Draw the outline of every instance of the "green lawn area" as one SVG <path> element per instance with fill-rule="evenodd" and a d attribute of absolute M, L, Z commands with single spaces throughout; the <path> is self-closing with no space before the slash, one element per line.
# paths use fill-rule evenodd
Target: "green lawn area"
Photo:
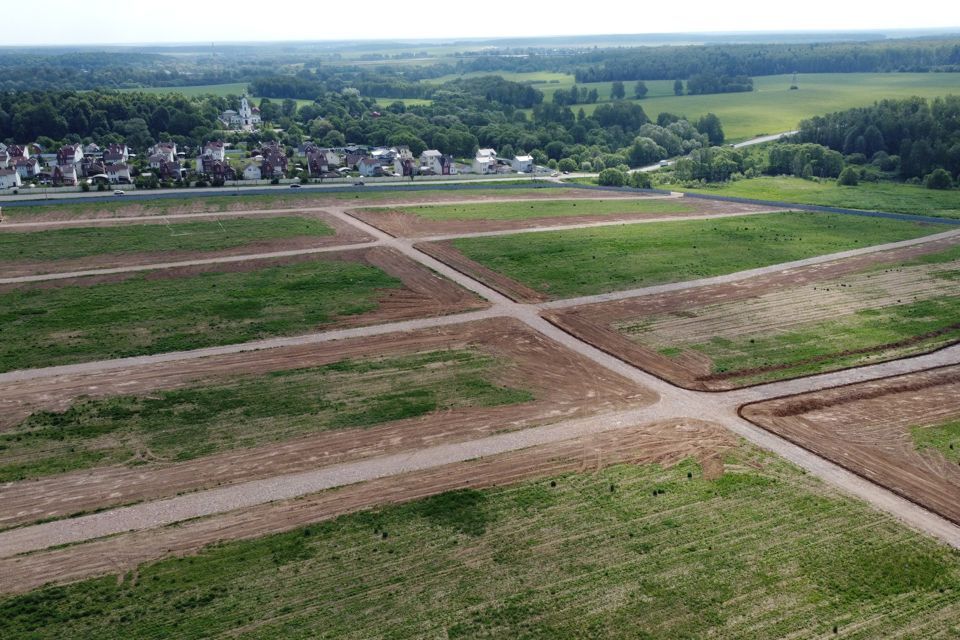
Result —
<path fill-rule="evenodd" d="M 850 249 L 922 236 L 944 230 L 944 226 L 835 214 L 785 212 L 708 220 L 679 221 L 562 231 L 553 231 L 482 238 L 463 238 L 452 241 L 454 246 L 468 257 L 554 298 L 573 297 L 708 277 Z"/>
<path fill-rule="evenodd" d="M 954 218 L 960 218 L 960 190 L 932 190 L 922 186 L 891 182 L 863 182 L 856 186 L 839 186 L 832 180 L 820 182 L 788 176 L 765 177 L 767 176 L 693 189 L 672 185 L 671 189 L 712 194 L 807 204 Z"/>
<path fill-rule="evenodd" d="M 360 314 L 375 309 L 382 289 L 401 287 L 400 281 L 371 266 L 344 261 L 317 259 L 295 264 L 229 273 L 211 272 L 188 277 L 166 278 L 166 272 L 147 272 L 116 283 L 52 288 L 26 287 L 0 294 L 0 371 L 75 363 L 80 361 L 150 354 L 242 342 L 270 336 L 287 335 L 323 328 L 340 316 Z"/>
<path fill-rule="evenodd" d="M 322 221 L 304 217 L 289 216 L 268 218 L 229 218 L 218 221 L 199 221 L 102 227 L 67 228 L 25 233 L 0 233 L 0 261 L 49 261 L 109 253 L 181 251 L 213 251 L 241 246 L 257 241 L 309 236 L 329 236 L 334 234 L 334 230 Z"/>
<path fill-rule="evenodd" d="M 151 461 L 184 461 L 228 449 L 249 447 L 320 431 L 362 427 L 465 407 L 487 407 L 529 401 L 533 397 L 524 391 L 500 387 L 492 382 L 492 373 L 505 364 L 479 351 L 465 349 L 429 352 L 399 357 L 346 360 L 323 366 L 279 371 L 264 375 L 249 375 L 141 396 L 124 396 L 105 399 L 80 399 L 64 412 L 37 412 L 15 428 L 0 435 L 0 483 L 98 466 L 121 464 L 141 465 Z"/>
<path fill-rule="evenodd" d="M 514 220 L 538 218 L 592 215 L 604 215 L 637 213 L 642 214 L 693 213 L 697 208 L 683 201 L 654 199 L 620 200 L 598 200 L 527 202 L 520 200 L 514 202 L 480 203 L 465 205 L 423 205 L 399 208 L 404 212 L 431 220 Z"/>
<path fill-rule="evenodd" d="M 525 188 L 511 188 L 479 187 L 454 190 L 433 189 L 405 190 L 380 190 L 337 192 L 299 190 L 295 193 L 285 190 L 279 190 L 274 194 L 250 195 L 235 195 L 226 190 L 223 196 L 195 196 L 187 194 L 182 197 L 103 202 L 84 202 L 82 198 L 69 204 L 44 205 L 20 207 L 4 207 L 3 215 L 11 219 L 23 219 L 51 212 L 73 215 L 82 215 L 112 213 L 119 215 L 146 215 L 175 213 L 189 206 L 191 212 L 224 212 L 238 207 L 253 208 L 294 208 L 302 206 L 319 206 L 324 201 L 344 202 L 355 201 L 363 202 L 421 200 L 441 195 L 454 199 L 490 196 L 504 197 L 538 195 L 545 196 L 561 194 L 566 187 L 540 182 L 544 186 Z M 510 184 L 506 181 L 498 184 Z"/>
<path fill-rule="evenodd" d="M 207 95 L 223 96 L 234 95 L 240 96 L 247 92 L 249 83 L 243 82 L 238 83 L 230 83 L 207 85 L 185 86 L 157 87 L 153 87 L 122 89 L 119 91 L 126 92 L 140 92 L 150 94 L 163 95 L 173 93 L 179 93 L 188 97 Z"/>
<path fill-rule="evenodd" d="M 377 105 L 381 107 L 386 107 L 395 102 L 402 102 L 406 107 L 431 105 L 433 101 L 429 99 L 405 98 L 376 98 Z"/>
<path fill-rule="evenodd" d="M 918 450 L 932 449 L 938 451 L 947 459 L 953 462 L 960 463 L 960 419 L 931 426 L 913 427 L 911 433 L 913 440 Z"/>
<path fill-rule="evenodd" d="M 732 339 L 718 337 L 706 343 L 686 346 L 708 355 L 713 361 L 714 372 L 719 373 L 757 369 L 770 369 L 733 377 L 740 385 L 814 374 L 876 360 L 925 351 L 960 339 L 960 297 L 942 297 L 843 315 L 828 321 L 809 324 L 799 329 L 766 336 Z"/>
<path fill-rule="evenodd" d="M 654 465 L 621 465 L 593 473 L 564 475 L 480 491 L 468 489 L 352 515 L 260 539 L 217 544 L 195 556 L 148 563 L 122 581 L 113 576 L 46 588 L 0 600 L 0 635 L 6 639 L 179 637 L 308 638 L 679 638 L 888 637 L 954 637 L 960 633 L 960 555 L 860 502 L 826 489 L 820 482 L 771 456 L 744 448 L 727 455 L 734 467 L 718 480 L 707 480 L 690 460 L 667 470 Z"/>

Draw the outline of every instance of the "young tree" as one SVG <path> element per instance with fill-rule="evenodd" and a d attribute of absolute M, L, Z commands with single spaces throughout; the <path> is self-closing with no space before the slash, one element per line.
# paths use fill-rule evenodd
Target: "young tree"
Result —
<path fill-rule="evenodd" d="M 953 188 L 953 181 L 949 173 L 944 168 L 938 168 L 926 176 L 925 181 L 924 180 L 926 188 L 930 189 L 945 190 Z"/>
<path fill-rule="evenodd" d="M 715 146 L 723 144 L 725 136 L 721 124 L 720 119 L 714 113 L 708 113 L 700 118 L 697 123 L 696 127 L 699 132 L 707 135 L 709 140 L 710 144 Z"/>
<path fill-rule="evenodd" d="M 625 89 L 623 81 L 616 81 L 612 83 L 611 92 L 611 100 L 621 100 L 625 98 Z"/>
<path fill-rule="evenodd" d="M 645 97 L 648 92 L 648 88 L 643 80 L 637 82 L 634 88 L 634 94 L 637 99 L 641 99 Z"/>
<path fill-rule="evenodd" d="M 602 186 L 612 186 L 619 187 L 624 186 L 627 180 L 626 175 L 618 169 L 612 168 L 601 170 L 598 177 L 598 184 Z"/>
<path fill-rule="evenodd" d="M 840 174 L 837 181 L 837 184 L 843 186 L 857 186 L 859 182 L 858 170 L 853 167 L 846 167 Z"/>
<path fill-rule="evenodd" d="M 674 81 L 673 89 L 675 96 L 681 96 L 684 92 L 684 88 L 683 81 L 679 79 Z"/>

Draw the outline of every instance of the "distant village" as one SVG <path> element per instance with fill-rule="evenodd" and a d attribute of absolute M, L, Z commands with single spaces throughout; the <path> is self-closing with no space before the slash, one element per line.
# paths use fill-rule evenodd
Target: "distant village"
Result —
<path fill-rule="evenodd" d="M 200 185 L 215 185 L 238 181 L 320 180 L 356 176 L 364 178 L 434 176 L 469 174 L 487 175 L 535 172 L 533 156 L 521 155 L 510 158 L 499 158 L 494 148 L 479 149 L 472 160 L 458 162 L 451 156 L 430 148 L 415 156 L 407 146 L 377 147 L 353 145 L 332 148 L 306 142 L 291 151 L 277 142 L 262 142 L 256 148 L 231 150 L 223 140 L 211 140 L 194 150 L 180 149 L 172 140 L 151 146 L 142 161 L 124 143 L 112 143 L 103 148 L 94 143 L 66 145 L 54 151 L 42 148 L 36 144 L 0 144 L 0 190 L 15 189 L 28 185 L 106 189 L 110 186 L 131 185 L 146 187 Z M 224 110 L 219 119 L 226 130 L 253 132 L 261 126 L 259 108 L 251 107 L 245 95 L 238 110 Z"/>

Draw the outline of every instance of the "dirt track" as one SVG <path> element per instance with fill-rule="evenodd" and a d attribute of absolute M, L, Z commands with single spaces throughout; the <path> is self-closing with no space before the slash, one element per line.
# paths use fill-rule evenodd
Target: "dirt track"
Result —
<path fill-rule="evenodd" d="M 505 232 L 557 226 L 583 226 L 595 223 L 610 223 L 644 221 L 659 221 L 679 218 L 688 219 L 710 216 L 741 215 L 775 211 L 767 207 L 740 205 L 715 201 L 686 199 L 674 196 L 636 196 L 632 198 L 584 198 L 584 208 L 588 210 L 590 200 L 608 201 L 612 199 L 633 200 L 669 200 L 682 203 L 692 209 L 687 212 L 663 213 L 630 213 L 590 214 L 587 210 L 583 215 L 569 216 L 558 216 L 505 220 L 434 220 L 419 216 L 409 210 L 410 206 L 352 209 L 348 214 L 395 237 L 422 238 L 433 236 L 460 236 L 480 233 Z"/>
<path fill-rule="evenodd" d="M 502 318 L 465 325 L 301 347 L 229 355 L 181 363 L 163 363 L 92 375 L 66 376 L 0 385 L 0 433 L 11 428 L 35 411 L 64 411 L 80 396 L 100 398 L 116 395 L 143 395 L 155 391 L 207 384 L 237 373 L 252 374 L 326 364 L 347 358 L 402 355 L 437 349 L 477 348 L 511 363 L 498 372 L 497 383 L 533 392 L 534 402 L 490 408 L 466 408 L 364 428 L 327 431 L 254 448 L 232 450 L 186 462 L 107 467 L 62 474 L 0 488 L 0 528 L 117 505 L 161 498 L 179 493 L 313 469 L 354 460 L 472 438 L 654 402 L 657 396 L 579 355 L 573 354 L 514 320 Z"/>
<path fill-rule="evenodd" d="M 209 259 L 233 256 L 252 256 L 280 251 L 297 251 L 370 242 L 370 237 L 342 220 L 320 211 L 305 212 L 290 211 L 286 212 L 260 212 L 244 216 L 262 218 L 293 216 L 316 219 L 332 227 L 335 233 L 327 236 L 305 236 L 265 240 L 253 240 L 245 244 L 225 249 L 210 251 L 174 251 L 101 254 L 79 258 L 50 261 L 34 261 L 28 260 L 0 263 L 0 272 L 4 280 L 33 275 L 82 271 L 94 269 L 115 269 L 159 263 L 184 262 L 204 258 Z M 86 226 L 95 227 L 140 225 L 147 224 L 156 225 L 165 224 L 165 217 L 155 217 L 146 220 L 122 221 L 108 219 L 92 221 Z M 58 226 L 40 228 L 17 224 L 0 226 L 0 233 L 24 233 L 23 242 L 29 242 L 29 233 L 39 233 Z M 216 220 L 222 216 L 212 214 L 191 218 L 194 220 Z"/>
<path fill-rule="evenodd" d="M 916 426 L 926 426 L 960 418 L 960 365 L 945 368 L 747 405 L 740 413 L 749 420 L 836 463 L 936 512 L 960 525 L 960 467 L 933 449 L 916 450 L 909 428 Z"/>
<path fill-rule="evenodd" d="M 695 420 L 682 419 L 632 427 L 614 432 L 601 433 L 525 449 L 478 460 L 458 463 L 344 487 L 298 499 L 266 504 L 257 507 L 184 523 L 180 526 L 125 534 L 81 545 L 0 560 L 0 593 L 27 591 L 50 582 L 64 583 L 96 575 L 114 574 L 121 575 L 142 563 L 169 555 L 186 555 L 196 552 L 206 545 L 223 540 L 247 539 L 284 531 L 370 507 L 409 501 L 453 489 L 487 487 L 573 472 L 588 472 L 619 463 L 672 465 L 690 456 L 700 461 L 707 473 L 715 476 L 723 473 L 722 451 L 737 445 L 736 438 L 720 426 Z"/>

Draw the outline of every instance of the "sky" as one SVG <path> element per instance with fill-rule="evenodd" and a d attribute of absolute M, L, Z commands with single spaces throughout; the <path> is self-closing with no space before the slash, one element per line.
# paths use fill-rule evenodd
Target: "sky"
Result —
<path fill-rule="evenodd" d="M 467 0 L 330 0 L 326 2 L 298 0 L 270 3 L 235 0 L 231 2 L 118 2 L 114 0 L 45 0 L 40 13 L 21 3 L 3 14 L 6 45 L 105 44 L 368 39 L 448 39 L 478 37 L 706 32 L 863 30 L 956 27 L 960 32 L 960 2 L 939 0 L 910 3 L 817 0 L 789 3 L 773 0 L 686 0 L 682 3 L 633 0 L 605 0 L 597 3 L 580 0 L 544 0 L 525 2 L 471 2 Z"/>

